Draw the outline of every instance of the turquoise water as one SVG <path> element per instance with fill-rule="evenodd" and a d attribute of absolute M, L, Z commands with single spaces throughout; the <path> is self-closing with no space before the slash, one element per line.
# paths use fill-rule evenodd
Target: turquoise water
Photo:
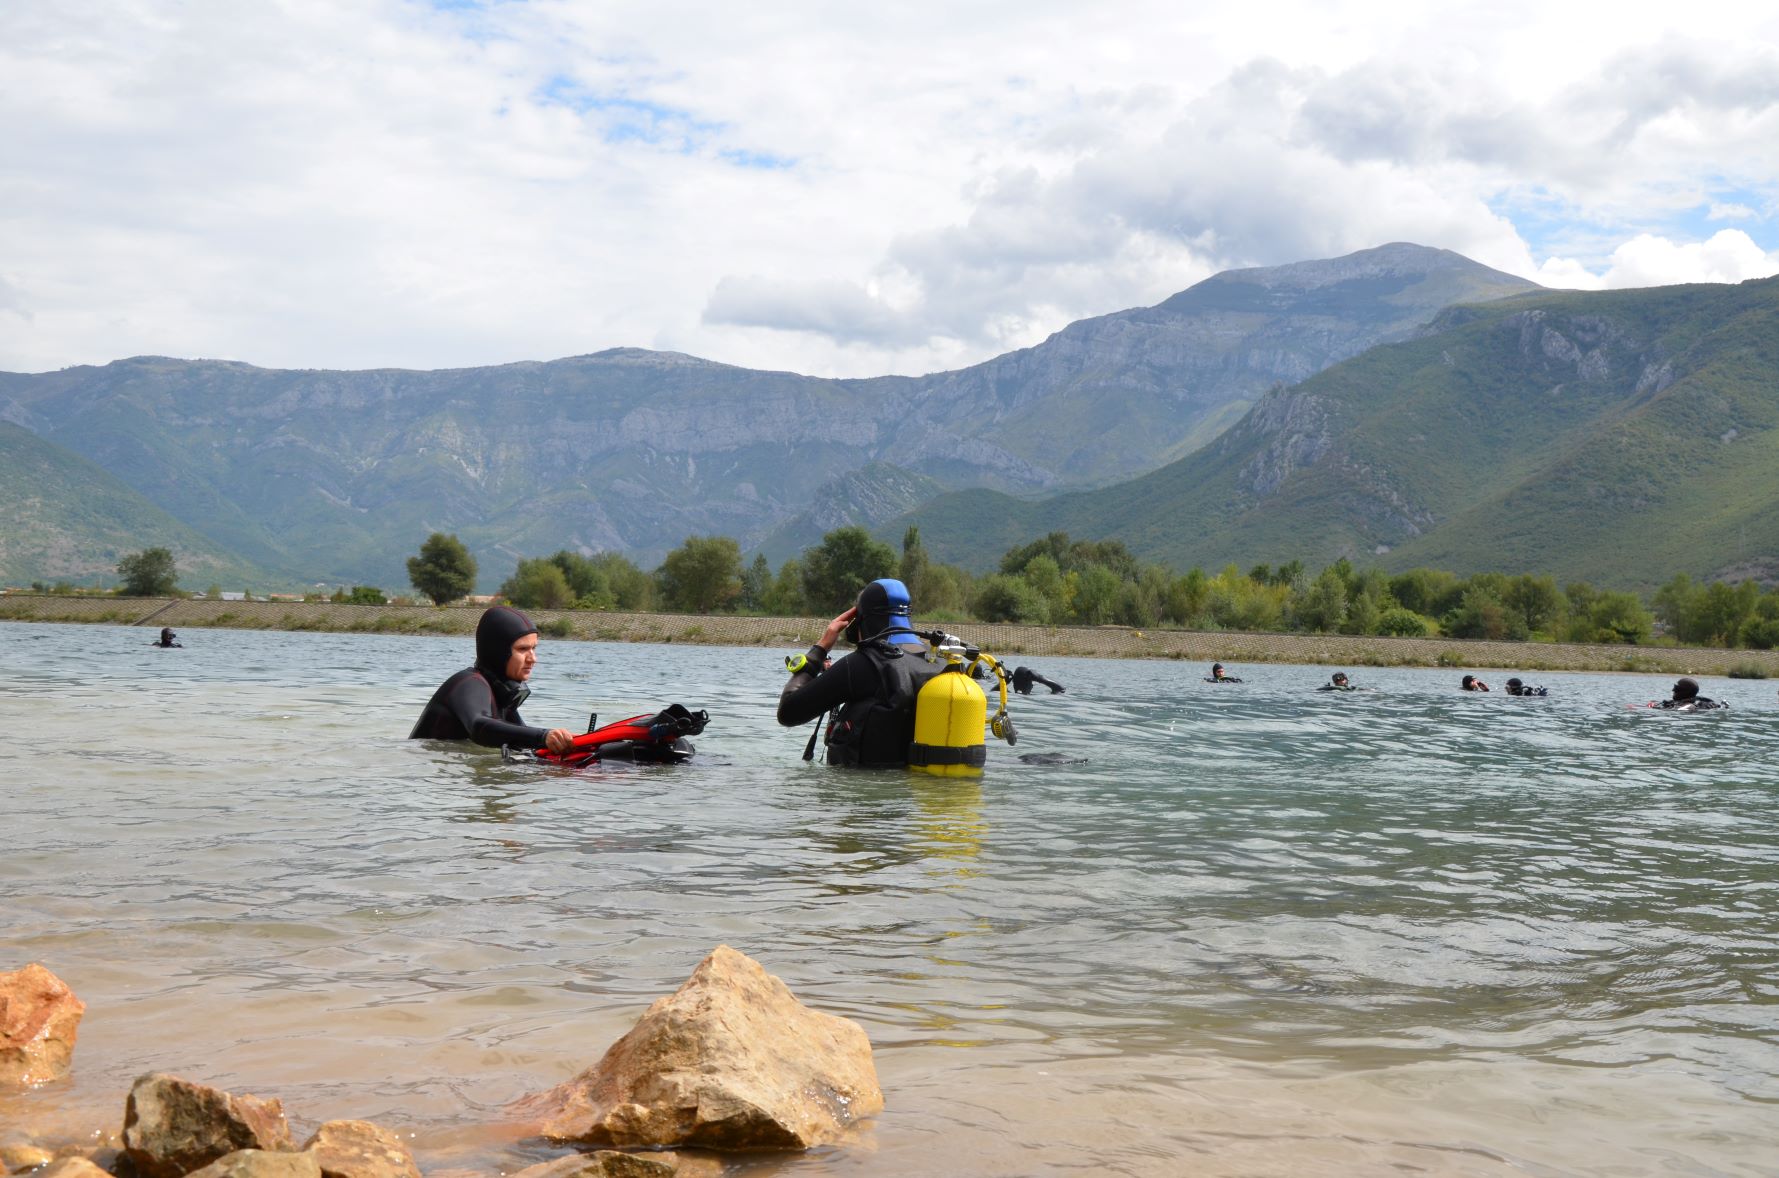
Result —
<path fill-rule="evenodd" d="M 1774 1174 L 1779 1088 L 1779 701 L 1773 682 L 1706 680 L 1731 713 L 1677 717 L 1625 706 L 1666 695 L 1668 678 L 1542 673 L 1548 700 L 1459 694 L 1458 671 L 1348 669 L 1375 693 L 1316 694 L 1329 668 L 1242 666 L 1243 685 L 1203 684 L 1204 667 L 1167 662 L 1025 659 L 1070 690 L 1015 700 L 1019 748 L 996 745 L 980 782 L 837 772 L 799 760 L 807 732 L 773 724 L 783 651 L 543 642 L 527 719 L 576 727 L 681 701 L 714 717 L 690 765 L 561 772 L 403 737 L 433 685 L 468 660 L 467 639 L 185 630 L 186 650 L 155 651 L 145 630 L 0 623 L 0 761 L 7 851 L 0 859 L 0 969 L 42 960 L 89 1003 L 72 1079 L 0 1101 L 0 1127 L 50 1138 L 120 1121 L 129 1080 L 153 1069 L 283 1100 L 300 1135 L 332 1116 L 374 1119 L 405 1132 L 427 1172 L 491 1173 L 552 1155 L 495 1127 L 505 1102 L 579 1071 L 720 942 L 750 953 L 811 1006 L 857 1019 L 871 1035 L 889 1108 L 852 1143 L 808 1156 L 735 1163 L 733 1172 L 803 1174 L 1368 1174 Z M 1086 758 L 1078 767 L 1019 764 L 1028 750 Z"/>

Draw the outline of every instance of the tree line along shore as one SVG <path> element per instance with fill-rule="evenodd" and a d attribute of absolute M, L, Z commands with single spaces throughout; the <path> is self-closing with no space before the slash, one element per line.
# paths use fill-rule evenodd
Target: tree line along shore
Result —
<path fill-rule="evenodd" d="M 1751 678 L 1779 677 L 1779 652 L 1690 647 L 1412 638 L 1371 635 L 1146 629 L 1124 626 L 1061 626 L 1012 623 L 943 623 L 945 629 L 998 656 L 1117 658 L 1345 666 L 1403 666 L 1710 675 Z M 472 636 L 483 605 L 373 605 L 326 601 L 293 602 L 7 593 L 0 597 L 0 621 L 102 623 L 141 627 L 151 632 L 163 627 Z M 827 618 L 540 609 L 531 612 L 543 635 L 552 639 L 801 649 L 821 633 Z"/>
<path fill-rule="evenodd" d="M 1466 576 L 1420 567 L 1392 574 L 1339 559 L 1313 575 L 1300 562 L 1184 573 L 1140 561 L 1117 541 L 1083 541 L 1058 532 L 1007 550 L 994 573 L 981 574 L 933 560 L 911 526 L 898 553 L 860 526 L 831 531 L 773 571 L 763 554 L 745 563 L 738 542 L 724 536 L 690 536 L 650 573 L 616 552 L 523 558 L 493 597 L 534 613 L 552 636 L 641 641 L 706 641 L 723 644 L 793 643 L 852 602 L 859 586 L 881 577 L 898 577 L 907 585 L 922 622 L 994 636 L 1002 653 L 1153 657 L 1604 670 L 1687 669 L 1762 678 L 1776 670 L 1771 652 L 1779 646 L 1779 590 L 1754 582 L 1699 582 L 1678 574 L 1646 600 L 1635 593 L 1530 574 L 1478 573 Z M 213 585 L 202 597 L 228 606 L 199 613 L 218 622 L 168 617 L 164 624 L 231 625 L 238 616 L 275 628 L 456 632 L 447 614 L 409 613 L 427 599 L 440 609 L 469 597 L 477 582 L 476 560 L 457 536 L 434 532 L 406 564 L 417 597 L 391 596 L 365 584 L 274 600 L 271 623 L 257 602 Z M 181 597 L 172 552 L 158 547 L 120 559 L 121 595 L 143 598 Z M 334 616 L 305 607 L 325 604 L 397 611 Z M 38 585 L 32 591 L 74 597 L 70 587 Z M 52 621 L 59 606 L 43 606 L 30 616 Z M 68 621 L 89 617 L 89 607 L 68 607 Z"/>

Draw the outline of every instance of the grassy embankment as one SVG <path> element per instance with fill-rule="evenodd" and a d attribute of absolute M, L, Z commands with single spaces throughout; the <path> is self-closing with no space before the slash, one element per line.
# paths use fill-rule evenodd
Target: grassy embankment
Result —
<path fill-rule="evenodd" d="M 1208 662 L 1368 666 L 1432 666 L 1521 670 L 1615 671 L 1668 674 L 1779 676 L 1779 652 L 1671 647 L 1525 643 L 1287 633 L 1258 633 L 953 623 L 946 627 L 996 655 L 1155 658 Z M 11 594 L 0 597 L 0 620 L 110 623 L 179 630 L 209 628 L 409 634 L 471 634 L 482 608 L 125 598 Z M 594 641 L 681 643 L 802 648 L 819 635 L 826 619 L 619 613 L 545 610 L 531 613 L 546 637 Z"/>

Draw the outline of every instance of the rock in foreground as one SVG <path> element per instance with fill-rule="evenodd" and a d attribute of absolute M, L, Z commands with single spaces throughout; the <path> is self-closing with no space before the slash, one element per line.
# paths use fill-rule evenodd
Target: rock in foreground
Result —
<path fill-rule="evenodd" d="M 422 1178 L 410 1152 L 392 1132 L 369 1122 L 350 1120 L 324 1122 L 304 1146 L 304 1150 L 315 1155 L 324 1178 Z"/>
<path fill-rule="evenodd" d="M 64 1076 L 70 1068 L 79 1022 L 86 1007 L 59 978 L 43 966 L 34 963 L 14 972 L 0 973 L 0 1087 L 15 1088 L 26 1087 Z"/>
<path fill-rule="evenodd" d="M 811 1011 L 796 1000 L 785 985 L 749 957 L 720 945 L 675 994 L 656 1001 L 632 1030 L 611 1047 L 600 1062 L 571 1081 L 520 1102 L 518 1113 L 538 1121 L 541 1134 L 555 1140 L 616 1147 L 686 1146 L 728 1150 L 799 1150 L 838 1139 L 855 1120 L 877 1114 L 884 1106 L 866 1033 L 850 1020 Z"/>
<path fill-rule="evenodd" d="M 124 1151 L 142 1178 L 180 1178 L 239 1150 L 290 1151 L 292 1141 L 280 1101 L 247 1095 L 239 1097 L 166 1074 L 153 1073 L 136 1079 L 125 1105 Z"/>

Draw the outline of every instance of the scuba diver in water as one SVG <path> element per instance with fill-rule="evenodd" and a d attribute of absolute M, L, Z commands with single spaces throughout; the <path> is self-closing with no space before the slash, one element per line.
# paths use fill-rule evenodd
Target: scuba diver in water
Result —
<path fill-rule="evenodd" d="M 1690 712 L 1720 709 L 1727 709 L 1727 704 L 1699 694 L 1699 683 L 1690 677 L 1683 677 L 1674 684 L 1670 699 L 1650 702 L 1647 707 L 1659 709 Z"/>
<path fill-rule="evenodd" d="M 908 588 L 899 580 L 884 577 L 863 587 L 854 606 L 831 620 L 818 642 L 805 653 L 786 660 L 791 673 L 777 706 L 777 721 L 786 728 L 806 723 L 825 713 L 834 713 L 825 730 L 827 764 L 866 767 L 905 767 L 908 762 L 908 748 L 913 739 L 916 697 L 922 685 L 943 669 L 926 658 L 926 645 L 912 629 Z M 827 665 L 833 646 L 844 634 L 856 649 Z M 813 737 L 804 758 L 812 759 Z"/>
<path fill-rule="evenodd" d="M 170 627 L 162 627 L 158 640 L 150 645 L 162 648 L 182 648 L 182 643 L 176 641 L 177 635 Z"/>
<path fill-rule="evenodd" d="M 1467 674 L 1462 677 L 1461 684 L 1461 690 L 1469 692 L 1491 692 L 1487 684 L 1471 674 Z"/>
<path fill-rule="evenodd" d="M 1317 688 L 1318 691 L 1355 691 L 1360 690 L 1349 682 L 1346 672 L 1334 672 L 1329 683 Z"/>
<path fill-rule="evenodd" d="M 1060 684 L 1052 681 L 1027 667 L 1019 666 L 1012 671 L 1011 684 L 1014 691 L 1019 694 L 1031 694 L 1034 684 L 1040 684 L 1049 688 L 1052 694 L 1063 693 L 1066 689 Z"/>
<path fill-rule="evenodd" d="M 1210 675 L 1206 677 L 1205 681 L 1215 683 L 1234 683 L 1238 684 L 1242 682 L 1240 678 L 1231 676 L 1227 674 L 1221 662 L 1213 664 Z"/>
<path fill-rule="evenodd" d="M 525 725 L 517 709 L 530 694 L 526 684 L 536 663 L 537 629 L 526 615 L 508 606 L 493 606 L 483 613 L 475 631 L 476 663 L 452 675 L 434 693 L 411 732 L 410 739 L 469 740 L 483 746 L 566 752 L 573 745 L 574 733 L 562 728 L 547 730 Z"/>
<path fill-rule="evenodd" d="M 1548 695 L 1548 689 L 1542 686 L 1532 686 L 1524 684 L 1522 680 L 1516 677 L 1507 680 L 1505 686 L 1507 694 L 1511 696 L 1528 697 L 1542 697 Z"/>

